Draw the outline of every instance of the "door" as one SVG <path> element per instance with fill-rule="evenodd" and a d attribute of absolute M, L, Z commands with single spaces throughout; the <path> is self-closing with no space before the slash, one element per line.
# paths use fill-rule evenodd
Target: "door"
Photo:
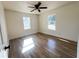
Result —
<path fill-rule="evenodd" d="M 9 45 L 7 35 L 6 24 L 5 20 L 4 9 L 1 1 L 0 4 L 0 58 L 8 58 L 8 49 L 5 50 L 4 48 Z"/>
<path fill-rule="evenodd" d="M 3 48 L 5 47 L 3 43 L 3 40 L 1 28 L 1 23 L 0 25 L 0 58 L 2 58 L 6 57 L 6 53 L 7 51 Z"/>
<path fill-rule="evenodd" d="M 79 35 L 78 37 L 78 41 L 77 44 L 78 42 L 77 47 L 77 58 L 79 58 Z"/>

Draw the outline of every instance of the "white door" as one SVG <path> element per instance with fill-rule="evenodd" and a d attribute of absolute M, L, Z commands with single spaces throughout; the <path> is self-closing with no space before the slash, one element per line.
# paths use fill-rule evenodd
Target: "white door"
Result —
<path fill-rule="evenodd" d="M 0 27 L 0 58 L 7 58 L 8 54 L 7 56 L 8 52 L 9 51 L 4 49 L 5 46 L 3 42 L 3 38 L 1 29 L 1 25 Z"/>
<path fill-rule="evenodd" d="M 78 41 L 77 44 L 78 42 L 77 47 L 77 58 L 79 58 L 79 35 L 78 37 Z"/>
<path fill-rule="evenodd" d="M 1 1 L 0 4 L 0 58 L 8 58 L 8 49 L 5 50 L 4 47 L 9 45 L 7 35 L 6 25 L 4 13 L 4 9 Z"/>

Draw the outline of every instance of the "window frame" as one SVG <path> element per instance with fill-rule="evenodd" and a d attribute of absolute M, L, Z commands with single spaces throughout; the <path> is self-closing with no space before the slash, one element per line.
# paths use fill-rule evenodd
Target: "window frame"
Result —
<path fill-rule="evenodd" d="M 23 21 L 23 28 L 24 30 L 28 30 L 31 29 L 31 24 L 31 20 L 29 16 L 22 16 L 26 18 L 27 17 L 28 17 L 30 22 L 29 26 L 30 26 L 29 28 L 25 28 L 24 23 L 24 19 L 22 17 Z"/>
<path fill-rule="evenodd" d="M 48 15 L 47 22 L 48 20 L 48 27 L 46 27 L 50 30 L 54 30 L 55 32 L 56 28 L 56 14 L 52 14 L 54 15 Z M 54 26 L 54 28 L 50 28 L 49 25 L 49 16 L 51 16 L 55 17 L 55 25 L 51 25 Z"/>

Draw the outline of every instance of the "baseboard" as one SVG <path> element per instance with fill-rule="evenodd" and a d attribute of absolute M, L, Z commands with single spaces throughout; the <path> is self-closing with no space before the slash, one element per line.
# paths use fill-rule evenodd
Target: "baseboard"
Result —
<path fill-rule="evenodd" d="M 34 33 L 28 35 L 24 35 L 16 38 L 10 39 L 11 40 L 18 39 L 31 35 L 38 33 L 38 32 Z"/>
<path fill-rule="evenodd" d="M 12 39 L 10 40 L 18 39 L 31 35 L 38 34 L 42 34 L 54 37 L 61 39 L 63 39 L 70 42 L 74 42 L 71 44 L 77 44 L 77 42 L 64 38 L 53 35 L 48 34 L 40 32 L 35 32 L 37 33 L 31 33 L 33 34 L 26 35 L 19 37 Z"/>
<path fill-rule="evenodd" d="M 48 34 L 40 32 L 38 32 L 38 33 L 50 36 L 55 37 L 57 38 L 66 40 L 70 42 L 74 42 L 71 44 L 77 44 L 77 42 L 64 38 L 53 35 Z"/>

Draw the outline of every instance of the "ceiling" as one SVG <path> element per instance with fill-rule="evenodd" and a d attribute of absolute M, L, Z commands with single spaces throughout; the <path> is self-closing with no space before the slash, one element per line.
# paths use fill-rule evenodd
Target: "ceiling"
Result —
<path fill-rule="evenodd" d="M 29 12 L 34 9 L 30 8 L 28 8 L 28 6 L 32 6 L 38 3 L 38 1 L 4 1 L 3 4 L 4 8 L 7 9 L 21 12 L 29 13 L 36 14 L 41 14 L 36 10 L 33 12 Z M 71 2 L 69 1 L 41 1 L 42 5 L 41 3 L 41 6 L 47 6 L 49 8 L 45 9 L 43 9 L 42 8 L 41 13 L 46 11 L 60 7 L 69 3 Z"/>

